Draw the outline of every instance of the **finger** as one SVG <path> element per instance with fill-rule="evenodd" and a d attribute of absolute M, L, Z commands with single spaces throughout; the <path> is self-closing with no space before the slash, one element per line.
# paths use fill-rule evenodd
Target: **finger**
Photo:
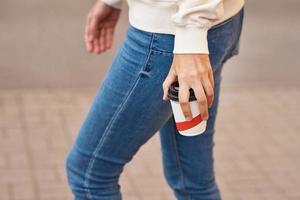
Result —
<path fill-rule="evenodd" d="M 97 37 L 98 37 L 99 32 L 98 25 L 98 21 L 96 17 L 91 17 L 90 22 L 88 26 L 88 41 L 92 41 Z"/>
<path fill-rule="evenodd" d="M 213 70 L 211 70 L 209 74 L 209 79 L 213 89 L 213 91 L 215 86 L 214 77 Z M 213 95 L 212 102 L 213 104 L 214 98 L 214 97 Z"/>
<path fill-rule="evenodd" d="M 213 88 L 214 88 L 214 83 L 215 85 L 214 81 L 214 77 L 212 69 L 208 74 L 209 74 L 209 79 Z"/>
<path fill-rule="evenodd" d="M 95 53 L 99 53 L 100 51 L 99 43 L 99 39 L 97 38 L 96 38 L 93 40 L 94 50 L 93 52 Z"/>
<path fill-rule="evenodd" d="M 99 51 L 98 49 L 99 49 L 98 41 L 99 31 L 97 27 L 97 19 L 94 17 L 93 16 L 90 20 L 90 22 L 88 26 L 88 32 L 87 41 L 92 44 L 91 52 L 94 52 L 95 53 Z"/>
<path fill-rule="evenodd" d="M 87 29 L 88 29 L 87 32 L 87 43 L 88 47 L 89 45 L 92 46 L 88 49 L 90 49 L 90 52 L 94 52 L 94 53 L 98 51 L 98 38 L 97 38 L 99 34 L 98 32 L 96 21 L 98 21 L 94 18 L 92 18 L 91 17 L 90 22 Z"/>
<path fill-rule="evenodd" d="M 192 118 L 192 114 L 189 102 L 189 98 L 190 94 L 188 85 L 183 82 L 179 82 L 179 95 L 178 93 L 179 98 L 179 102 L 184 116 L 185 116 L 186 120 L 190 121 Z"/>
<path fill-rule="evenodd" d="M 109 42 L 107 37 L 108 33 L 108 29 L 106 28 L 104 28 L 104 45 L 105 43 L 104 49 L 107 50 L 108 50 L 108 46 Z"/>
<path fill-rule="evenodd" d="M 88 41 L 88 38 L 87 40 L 88 36 L 88 28 L 90 23 L 90 19 L 89 14 L 86 18 L 86 21 L 84 33 L 84 37 L 85 41 Z"/>
<path fill-rule="evenodd" d="M 105 49 L 105 29 L 103 28 L 101 28 L 99 36 L 99 42 L 100 52 L 104 51 Z"/>
<path fill-rule="evenodd" d="M 208 112 L 207 101 L 206 97 L 205 92 L 201 83 L 193 85 L 192 87 L 198 103 L 200 112 L 202 119 L 207 120 L 208 120 Z"/>
<path fill-rule="evenodd" d="M 99 28 L 98 30 L 97 41 L 97 45 L 98 49 L 97 53 L 101 53 L 103 51 L 102 48 L 103 48 L 101 43 L 101 39 L 103 34 L 102 31 L 103 33 L 103 28 Z"/>
<path fill-rule="evenodd" d="M 107 48 L 111 48 L 113 40 L 114 33 L 114 29 L 112 28 L 108 28 L 106 29 L 107 31 L 106 35 L 107 41 Z"/>
<path fill-rule="evenodd" d="M 214 95 L 214 90 L 209 79 L 209 77 L 204 77 L 202 80 L 202 84 L 206 95 L 207 101 L 207 105 L 208 103 L 209 107 L 211 107 Z"/>
<path fill-rule="evenodd" d="M 93 52 L 94 48 L 93 41 L 91 42 L 86 40 L 85 43 L 87 49 L 90 53 Z"/>
<path fill-rule="evenodd" d="M 89 28 L 90 19 L 91 18 L 87 17 L 87 20 L 85 28 L 84 37 L 86 49 L 90 52 L 94 51 L 93 50 L 93 42 L 92 42 L 88 40 Z"/>
<path fill-rule="evenodd" d="M 94 31 L 94 45 L 95 45 L 94 49 L 94 53 L 98 53 L 97 54 L 101 52 L 100 49 L 100 35 L 101 31 L 100 27 L 96 27 L 98 28 Z"/>
<path fill-rule="evenodd" d="M 167 76 L 162 85 L 163 89 L 163 100 L 167 100 L 169 99 L 168 96 L 168 92 L 169 88 L 173 82 L 175 82 L 177 80 L 177 76 L 174 74 L 172 70 L 170 70 Z"/>

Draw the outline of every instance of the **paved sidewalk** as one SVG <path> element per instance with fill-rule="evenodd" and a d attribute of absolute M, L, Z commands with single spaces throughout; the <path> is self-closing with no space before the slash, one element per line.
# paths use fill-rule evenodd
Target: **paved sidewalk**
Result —
<path fill-rule="evenodd" d="M 221 99 L 218 115 L 215 142 L 215 153 L 216 175 L 224 200 L 300 200 L 300 133 L 299 115 L 300 111 L 300 88 L 252 88 L 247 89 L 243 88 L 222 88 Z M 66 182 L 64 167 L 64 160 L 67 152 L 86 114 L 95 93 L 95 89 L 83 90 L 34 90 L 0 90 L 0 200 L 71 200 L 71 194 Z M 141 149 L 134 159 L 125 169 L 124 174 L 121 178 L 124 200 L 170 200 L 174 198 L 163 177 L 162 173 L 159 142 L 157 134 Z"/>

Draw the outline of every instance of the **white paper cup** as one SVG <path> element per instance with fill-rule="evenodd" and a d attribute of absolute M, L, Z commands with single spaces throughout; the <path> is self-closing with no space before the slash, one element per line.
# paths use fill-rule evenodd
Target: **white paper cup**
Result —
<path fill-rule="evenodd" d="M 174 117 L 175 118 L 176 126 L 177 129 L 180 134 L 186 136 L 194 136 L 202 134 L 206 129 L 206 127 L 207 121 L 202 119 L 200 113 L 199 106 L 195 97 L 194 93 L 192 89 L 190 89 L 190 99 L 189 97 L 190 106 L 192 114 L 192 120 L 188 121 L 186 120 L 181 108 L 178 97 L 178 91 L 179 85 L 178 81 L 175 81 L 170 87 L 168 92 L 168 96 L 170 100 Z"/>

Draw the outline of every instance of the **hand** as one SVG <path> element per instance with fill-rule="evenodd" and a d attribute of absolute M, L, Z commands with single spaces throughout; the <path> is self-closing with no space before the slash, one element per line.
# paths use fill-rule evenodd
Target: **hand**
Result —
<path fill-rule="evenodd" d="M 92 8 L 88 14 L 86 22 L 84 38 L 85 38 L 85 43 L 87 50 L 91 53 L 96 53 L 98 54 L 111 48 L 115 29 L 117 23 L 120 15 L 121 10 L 112 7 L 98 0 Z"/>
<path fill-rule="evenodd" d="M 211 107 L 213 101 L 214 95 L 214 84 L 213 73 L 210 62 L 208 54 L 174 54 L 173 62 L 168 74 L 162 86 L 164 91 L 163 100 L 167 100 L 169 99 L 167 95 L 170 85 L 178 79 L 179 85 L 179 100 L 183 113 L 185 117 L 188 121 L 192 119 L 192 115 L 191 110 L 189 103 L 189 90 L 191 87 L 194 91 L 196 98 L 198 102 L 201 115 L 202 119 L 207 120 L 209 116 L 208 115 L 208 106 Z"/>

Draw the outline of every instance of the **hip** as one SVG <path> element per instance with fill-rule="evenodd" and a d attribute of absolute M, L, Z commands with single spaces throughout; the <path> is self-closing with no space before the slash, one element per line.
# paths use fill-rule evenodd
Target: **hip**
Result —
<path fill-rule="evenodd" d="M 243 24 L 244 12 L 244 7 L 238 13 L 226 20 L 221 23 L 216 25 L 209 29 L 207 38 L 209 47 L 209 51 L 212 56 L 220 58 L 226 59 L 230 57 L 229 55 L 234 55 L 238 54 L 240 38 Z M 175 35 L 165 33 L 151 32 L 143 30 L 131 25 L 129 25 L 125 39 L 125 46 L 132 46 L 128 49 L 138 49 L 142 52 L 147 54 L 151 51 L 161 54 L 165 56 L 172 56 L 174 47 L 174 43 Z"/>

